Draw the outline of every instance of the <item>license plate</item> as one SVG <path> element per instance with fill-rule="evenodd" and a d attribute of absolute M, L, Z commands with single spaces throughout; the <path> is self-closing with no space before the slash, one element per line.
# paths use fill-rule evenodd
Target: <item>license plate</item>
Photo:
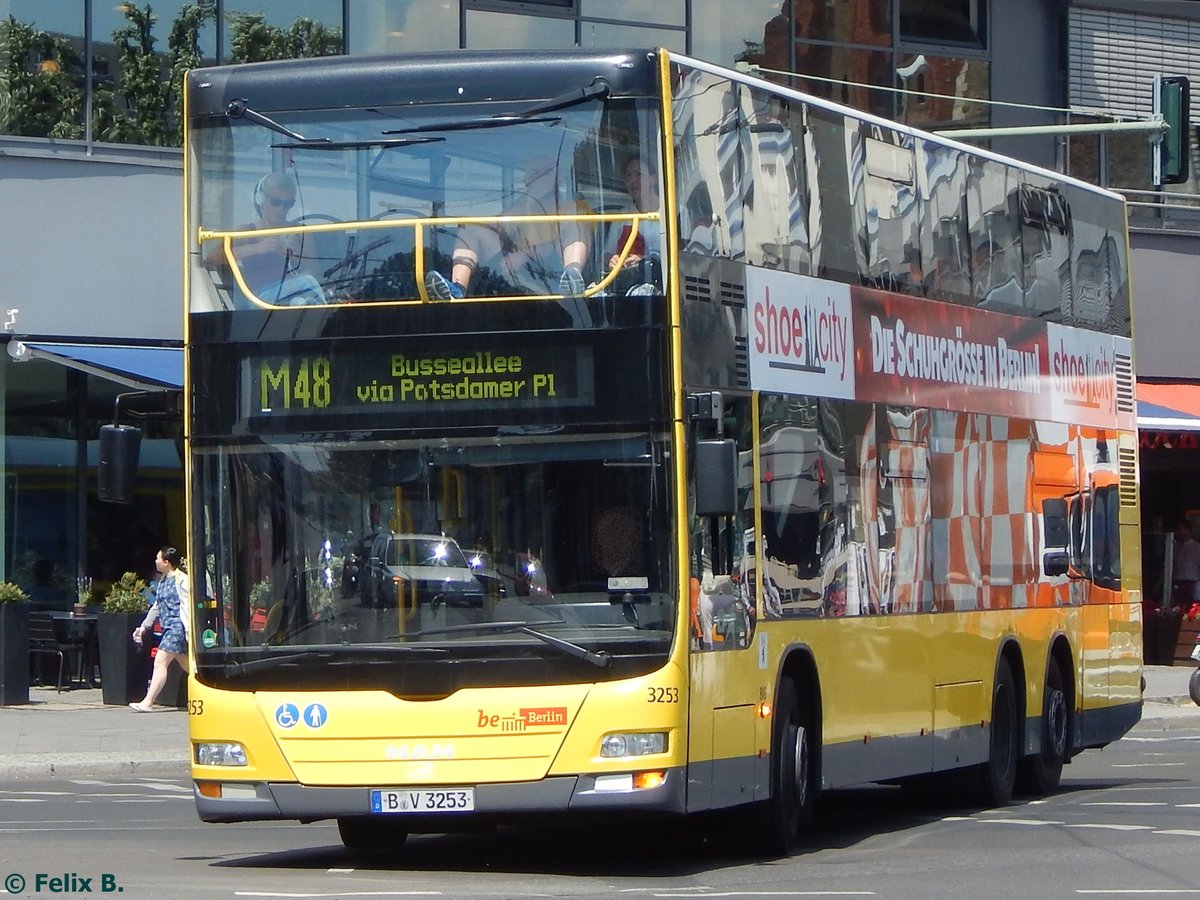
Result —
<path fill-rule="evenodd" d="M 375 814 L 448 813 L 471 811 L 475 809 L 473 788 L 448 788 L 446 789 L 380 789 L 371 791 L 371 812 Z"/>

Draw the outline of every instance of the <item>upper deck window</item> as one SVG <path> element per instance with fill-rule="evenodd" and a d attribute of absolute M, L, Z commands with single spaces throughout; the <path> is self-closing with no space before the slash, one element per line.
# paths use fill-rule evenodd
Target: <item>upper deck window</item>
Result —
<path fill-rule="evenodd" d="M 651 100 L 595 98 L 542 114 L 520 115 L 537 101 L 486 104 L 416 105 L 271 113 L 270 120 L 299 140 L 248 117 L 196 123 L 192 144 L 198 159 L 192 204 L 198 227 L 206 232 L 240 232 L 231 238 L 237 271 L 219 241 L 204 240 L 197 257 L 216 278 L 196 277 L 192 308 L 197 311 L 252 305 L 238 299 L 247 293 L 273 305 L 417 300 L 431 270 L 463 283 L 465 297 L 563 295 L 567 267 L 576 266 L 575 295 L 604 279 L 618 225 L 612 215 L 658 216 L 656 195 L 653 209 L 642 209 L 628 191 L 624 175 L 631 156 L 639 156 L 658 184 L 658 119 Z M 294 229 L 279 240 L 274 262 L 261 263 L 268 240 L 256 233 L 268 229 Z M 266 271 L 270 285 L 239 284 L 237 277 Z M 473 273 L 454 272 L 458 264 L 469 257 Z M 642 226 L 642 247 L 653 236 Z M 268 171 L 287 177 L 263 181 Z"/>

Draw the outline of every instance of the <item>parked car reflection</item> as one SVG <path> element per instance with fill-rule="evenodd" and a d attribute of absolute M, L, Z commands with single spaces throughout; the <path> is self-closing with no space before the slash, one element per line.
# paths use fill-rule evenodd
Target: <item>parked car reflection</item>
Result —
<path fill-rule="evenodd" d="M 450 606 L 481 606 L 485 594 L 484 585 L 456 542 L 450 538 L 438 535 L 400 534 L 387 532 L 377 536 L 371 546 L 362 583 L 362 604 L 367 607 L 382 608 L 444 603 Z"/>

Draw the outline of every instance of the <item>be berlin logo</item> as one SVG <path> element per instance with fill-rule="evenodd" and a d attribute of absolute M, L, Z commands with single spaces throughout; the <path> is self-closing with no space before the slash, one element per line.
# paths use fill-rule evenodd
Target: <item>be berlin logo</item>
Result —
<path fill-rule="evenodd" d="M 7 894 L 16 895 L 28 892 L 34 894 L 66 894 L 121 893 L 124 889 L 117 881 L 115 875 L 108 873 L 103 873 L 97 876 L 85 876 L 78 873 L 34 873 L 27 877 L 19 873 L 10 873 L 4 880 L 4 886 Z"/>

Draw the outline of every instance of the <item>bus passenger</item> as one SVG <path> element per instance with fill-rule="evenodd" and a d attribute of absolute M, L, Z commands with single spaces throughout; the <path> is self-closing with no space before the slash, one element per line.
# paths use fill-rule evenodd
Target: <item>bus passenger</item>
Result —
<path fill-rule="evenodd" d="M 303 246 L 302 236 L 297 233 L 256 238 L 237 239 L 231 244 L 235 261 L 247 286 L 260 300 L 281 305 L 299 305 L 327 302 L 320 284 L 312 275 L 299 272 Z M 285 227 L 291 224 L 287 217 L 297 199 L 297 184 L 293 175 L 282 172 L 272 172 L 262 177 L 255 186 L 252 200 L 258 218 L 252 223 L 237 226 L 236 230 L 259 230 Z M 212 265 L 227 265 L 223 243 L 217 243 L 205 258 Z"/>
<path fill-rule="evenodd" d="M 656 283 L 661 284 L 661 230 L 658 223 L 643 221 L 639 223 L 637 236 L 615 284 L 616 291 L 635 295 L 654 293 Z M 657 211 L 660 205 L 659 188 L 657 173 L 650 161 L 633 152 L 622 162 L 621 175 L 630 200 L 624 211 L 645 213 Z M 631 232 L 631 225 L 626 224 L 619 228 L 612 228 L 606 247 L 606 269 L 610 270 L 618 264 L 620 252 L 627 242 Z"/>
<path fill-rule="evenodd" d="M 461 299 L 466 296 L 481 260 L 496 259 L 497 273 L 513 290 L 537 295 L 558 292 L 571 297 L 581 296 L 584 289 L 582 269 L 589 252 L 580 225 L 573 221 L 463 226 L 452 254 L 452 269 L 450 278 L 437 271 L 428 272 L 425 279 L 429 298 L 437 300 Z M 541 215 L 569 215 L 579 210 L 559 203 L 557 185 L 558 161 L 551 157 L 538 157 L 531 160 L 523 175 L 523 189 L 500 213 L 504 216 Z"/>

